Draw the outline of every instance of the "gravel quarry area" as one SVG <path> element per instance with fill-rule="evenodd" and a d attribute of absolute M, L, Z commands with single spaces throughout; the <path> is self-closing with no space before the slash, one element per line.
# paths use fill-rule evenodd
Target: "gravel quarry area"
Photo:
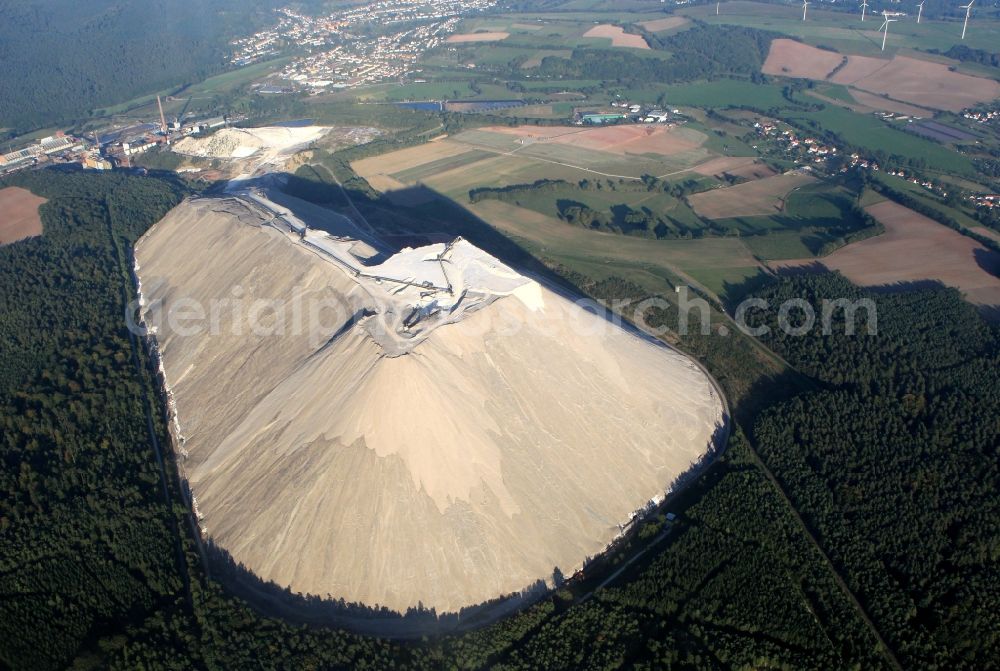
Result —
<path fill-rule="evenodd" d="M 262 579 L 301 592 L 404 611 L 419 604 L 448 613 L 550 581 L 556 568 L 568 576 L 615 538 L 637 510 L 662 497 L 672 482 L 704 456 L 724 419 L 723 403 L 709 378 L 686 356 L 605 320 L 463 240 L 390 254 L 377 240 L 366 239 L 345 217 L 322 232 L 306 227 L 291 208 L 278 205 L 259 187 L 235 187 L 224 197 L 187 200 L 149 231 L 136 246 L 136 269 L 147 323 L 159 323 L 156 338 L 171 405 L 183 476 L 193 492 L 203 534 Z M 228 300 L 212 327 L 195 333 L 170 327 L 169 314 L 192 303 L 204 306 Z M 315 305 L 337 305 L 317 320 L 302 318 Z"/>

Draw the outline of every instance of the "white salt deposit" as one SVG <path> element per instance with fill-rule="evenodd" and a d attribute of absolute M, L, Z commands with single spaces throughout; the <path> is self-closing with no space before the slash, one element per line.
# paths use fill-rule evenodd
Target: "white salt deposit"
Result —
<path fill-rule="evenodd" d="M 184 470 L 212 539 L 260 577 L 299 591 L 404 610 L 420 602 L 441 612 L 479 603 L 550 578 L 556 566 L 567 574 L 605 547 L 627 520 L 703 455 L 723 418 L 722 404 L 710 379 L 686 357 L 605 321 L 463 240 L 406 251 L 369 267 L 349 252 L 355 241 L 297 229 L 295 215 L 259 196 L 187 200 L 147 233 L 135 247 L 147 319 L 189 297 L 204 304 L 237 296 L 244 306 L 263 300 L 301 306 L 332 299 L 350 307 L 337 316 L 275 334 L 254 329 L 249 315 L 235 309 L 222 312 L 214 334 L 187 335 L 162 327 L 157 336 L 171 400 L 184 428 Z"/>

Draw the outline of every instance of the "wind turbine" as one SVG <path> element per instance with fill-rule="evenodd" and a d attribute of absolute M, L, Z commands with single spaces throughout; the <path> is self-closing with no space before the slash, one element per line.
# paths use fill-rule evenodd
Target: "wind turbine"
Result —
<path fill-rule="evenodd" d="M 884 30 L 884 34 L 882 47 L 882 51 L 886 50 L 885 49 L 887 40 L 888 30 L 889 23 L 897 21 L 897 19 L 891 19 L 888 17 L 888 13 L 884 11 L 883 14 L 884 18 L 884 22 L 880 29 L 880 30 Z"/>
<path fill-rule="evenodd" d="M 862 9 L 862 14 L 861 21 L 864 23 L 866 10 L 869 6 L 866 0 L 863 0 L 861 7 Z"/>
<path fill-rule="evenodd" d="M 974 0 L 970 0 L 969 4 L 965 6 L 960 6 L 960 8 L 966 9 L 966 15 L 963 27 L 962 35 L 961 39 L 964 40 L 965 38 L 967 28 Z"/>
<path fill-rule="evenodd" d="M 809 4 L 808 0 L 803 0 L 803 19 L 801 20 L 805 21 L 806 19 L 807 9 Z"/>
<path fill-rule="evenodd" d="M 925 3 L 925 1 L 921 1 L 918 5 L 918 11 L 917 24 L 920 24 L 921 20 L 922 13 L 922 9 Z"/>

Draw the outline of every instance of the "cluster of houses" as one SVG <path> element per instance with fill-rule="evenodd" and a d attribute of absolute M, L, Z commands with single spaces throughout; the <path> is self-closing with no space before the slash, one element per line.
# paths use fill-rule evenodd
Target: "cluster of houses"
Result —
<path fill-rule="evenodd" d="M 969 198 L 974 204 L 977 207 L 991 210 L 996 209 L 1000 209 L 1000 194 L 984 194 L 982 195 L 970 195 Z"/>
<path fill-rule="evenodd" d="M 930 180 L 920 179 L 912 175 L 908 175 L 905 171 L 900 169 L 899 171 L 888 170 L 887 174 L 909 181 L 913 184 L 921 186 L 929 190 L 934 192 L 943 197 L 948 195 L 947 191 L 945 191 L 937 187 Z"/>
<path fill-rule="evenodd" d="M 819 164 L 837 156 L 839 150 L 835 146 L 826 144 L 812 137 L 801 138 L 794 130 L 779 128 L 776 123 L 768 121 L 757 121 L 753 125 L 759 136 L 772 140 L 798 161 Z"/>
<path fill-rule="evenodd" d="M 967 110 L 962 113 L 962 116 L 967 119 L 981 123 L 1000 122 L 1000 109 L 994 110 L 980 110 L 982 111 Z"/>
<path fill-rule="evenodd" d="M 384 0 L 375 2 L 353 4 L 328 15 L 313 17 L 288 7 L 278 10 L 278 25 L 232 43 L 231 65 L 241 66 L 281 53 L 286 47 L 305 52 L 287 65 L 277 76 L 289 86 L 270 86 L 260 89 L 260 93 L 280 93 L 296 89 L 314 92 L 398 79 L 410 74 L 421 54 L 442 45 L 455 30 L 463 16 L 489 8 L 496 0 Z M 373 36 L 365 34 L 365 26 L 372 23 L 398 28 Z"/>

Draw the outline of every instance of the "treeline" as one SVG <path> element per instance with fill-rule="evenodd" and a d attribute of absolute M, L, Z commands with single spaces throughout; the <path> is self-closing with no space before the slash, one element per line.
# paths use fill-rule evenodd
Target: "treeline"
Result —
<path fill-rule="evenodd" d="M 851 213 L 853 218 L 860 223 L 860 228 L 823 244 L 816 256 L 825 256 L 844 246 L 880 235 L 886 231 L 884 225 L 873 217 L 856 202 L 851 205 Z"/>
<path fill-rule="evenodd" d="M 577 48 L 571 58 L 545 57 L 537 69 L 537 74 L 544 79 L 596 79 L 621 83 L 638 82 L 645 84 L 651 82 L 670 83 L 735 76 L 743 76 L 757 81 L 761 78 L 760 69 L 777 34 L 748 28 L 729 26 L 698 26 L 672 36 L 656 39 L 652 47 L 671 52 L 671 58 L 639 56 L 624 50 Z"/>
<path fill-rule="evenodd" d="M 867 295 L 837 275 L 801 277 L 775 286 L 762 294 L 773 306 L 792 298 L 806 300 L 820 315 L 822 299 L 874 299 L 877 309 L 877 334 L 869 335 L 867 327 L 876 325 L 875 313 L 858 312 L 857 336 L 845 336 L 846 312 L 837 310 L 831 334 L 817 326 L 802 336 L 779 329 L 773 316 L 754 319 L 752 324 L 772 327 L 764 341 L 793 365 L 822 382 L 825 387 L 767 410 L 754 425 L 753 438 L 758 450 L 905 668 L 981 669 L 992 666 L 1000 653 L 1000 529 L 995 522 L 1000 516 L 1000 424 L 989 419 L 1000 416 L 1000 342 L 997 329 L 986 324 L 955 289 Z M 791 321 L 801 323 L 801 312 L 795 310 Z"/>
<path fill-rule="evenodd" d="M 487 199 L 499 200 L 503 202 L 514 203 L 521 197 L 532 194 L 553 193 L 566 188 L 572 188 L 571 183 L 562 180 L 541 179 L 529 184 L 518 184 L 501 187 L 477 187 L 469 191 L 469 199 L 471 203 L 477 203 Z"/>
<path fill-rule="evenodd" d="M 973 48 L 963 45 L 955 45 L 943 52 L 936 49 L 927 50 L 931 53 L 942 54 L 950 58 L 963 62 L 969 62 L 992 67 L 1000 67 L 1000 53 L 992 52 L 980 49 Z"/>
<path fill-rule="evenodd" d="M 707 230 L 720 235 L 727 234 L 726 230 L 708 221 L 704 226 L 691 227 L 667 215 L 655 212 L 648 207 L 634 208 L 626 203 L 612 205 L 607 209 L 596 209 L 571 197 L 578 191 L 604 191 L 630 193 L 660 191 L 678 199 L 704 188 L 703 184 L 693 179 L 671 183 L 651 175 L 644 175 L 640 181 L 584 179 L 575 184 L 560 180 L 541 179 L 529 184 L 517 184 L 500 187 L 477 187 L 469 191 L 469 201 L 475 203 L 490 199 L 521 206 L 524 200 L 539 195 L 568 196 L 554 199 L 554 212 L 544 212 L 570 224 L 600 231 L 658 239 L 688 239 L 701 236 Z"/>

